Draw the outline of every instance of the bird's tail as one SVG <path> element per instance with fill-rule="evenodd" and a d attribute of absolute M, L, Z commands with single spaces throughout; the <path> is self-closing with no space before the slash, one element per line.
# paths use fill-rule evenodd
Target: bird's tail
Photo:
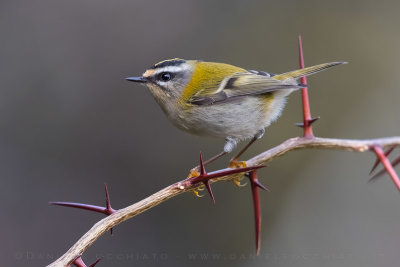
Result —
<path fill-rule="evenodd" d="M 300 69 L 293 71 L 273 76 L 273 78 L 280 80 L 293 79 L 297 79 L 301 77 L 311 75 L 320 72 L 329 68 L 335 66 L 343 64 L 347 64 L 347 62 L 332 62 L 330 63 L 326 63 L 313 66 L 302 69 Z"/>

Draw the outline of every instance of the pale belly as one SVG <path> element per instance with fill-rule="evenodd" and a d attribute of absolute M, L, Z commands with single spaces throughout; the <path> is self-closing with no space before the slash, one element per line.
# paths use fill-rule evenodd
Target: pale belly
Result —
<path fill-rule="evenodd" d="M 258 96 L 251 96 L 228 102 L 202 106 L 195 106 L 192 110 L 179 114 L 175 114 L 174 118 L 170 118 L 173 123 L 179 128 L 192 134 L 222 138 L 230 137 L 239 140 L 251 138 L 257 134 L 261 130 L 262 130 L 279 117 L 286 102 L 285 96 L 289 93 L 281 94 L 275 93 L 268 103 L 263 99 Z"/>

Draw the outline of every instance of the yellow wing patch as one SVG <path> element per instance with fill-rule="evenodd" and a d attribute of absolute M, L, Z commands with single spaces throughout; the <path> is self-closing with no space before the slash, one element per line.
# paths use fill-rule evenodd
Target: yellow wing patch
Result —
<path fill-rule="evenodd" d="M 191 80 L 184 91 L 181 99 L 184 101 L 190 100 L 194 96 L 198 97 L 210 95 L 215 94 L 219 88 L 223 80 L 228 77 L 238 72 L 247 72 L 245 69 L 231 65 L 222 63 L 208 62 L 197 62 Z"/>

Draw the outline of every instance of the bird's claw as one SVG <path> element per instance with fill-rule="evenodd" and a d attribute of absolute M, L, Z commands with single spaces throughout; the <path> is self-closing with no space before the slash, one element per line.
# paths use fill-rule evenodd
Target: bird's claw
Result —
<path fill-rule="evenodd" d="M 232 181 L 235 185 L 239 187 L 243 187 L 247 185 L 247 183 L 243 183 L 243 185 L 241 182 L 244 176 L 240 177 L 239 177 L 232 179 Z"/>
<path fill-rule="evenodd" d="M 235 158 L 231 160 L 229 164 L 229 168 L 246 168 L 247 166 L 246 162 L 244 161 L 239 161 Z M 240 177 L 232 179 L 232 181 L 236 186 L 241 187 L 246 186 L 247 183 L 243 183 L 242 185 L 241 181 L 243 178 L 244 177 Z"/>
<path fill-rule="evenodd" d="M 198 192 L 200 191 L 204 191 L 205 187 L 206 186 L 201 185 L 203 186 L 196 187 L 198 188 L 192 190 L 192 193 L 197 197 L 203 197 L 204 195 L 204 194 L 202 195 Z"/>

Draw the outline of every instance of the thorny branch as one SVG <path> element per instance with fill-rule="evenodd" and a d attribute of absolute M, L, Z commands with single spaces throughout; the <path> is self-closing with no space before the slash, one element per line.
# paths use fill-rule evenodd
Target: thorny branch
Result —
<path fill-rule="evenodd" d="M 68 266 L 75 260 L 78 255 L 82 255 L 84 251 L 94 243 L 100 236 L 113 227 L 171 198 L 183 193 L 198 188 L 200 184 L 193 184 L 186 179 L 169 186 L 142 200 L 128 207 L 118 210 L 112 214 L 97 223 L 68 250 L 65 254 L 48 266 Z M 335 149 L 359 152 L 369 151 L 372 147 L 377 146 L 384 148 L 388 148 L 400 145 L 400 137 L 391 137 L 378 139 L 362 140 L 355 140 L 335 139 L 314 137 L 310 138 L 296 137 L 287 140 L 279 145 L 264 152 L 246 161 L 248 167 L 260 166 L 293 150 L 313 148 L 328 149 Z M 242 174 L 233 174 L 211 180 L 211 183 L 223 180 L 228 180 L 236 178 Z M 211 172 L 208 174 L 213 174 L 216 172 Z"/>
<path fill-rule="evenodd" d="M 49 266 L 69 266 L 72 264 L 76 266 L 86 266 L 81 257 L 84 251 L 100 237 L 104 233 L 109 230 L 112 232 L 112 228 L 120 223 L 133 217 L 181 193 L 196 189 L 203 185 L 205 186 L 213 201 L 215 201 L 210 184 L 217 181 L 238 179 L 245 174 L 249 177 L 253 198 L 255 221 L 256 243 L 257 255 L 260 250 L 261 211 L 258 190 L 259 188 L 267 190 L 258 180 L 256 169 L 264 167 L 264 164 L 292 150 L 309 148 L 332 149 L 347 150 L 357 152 L 364 152 L 369 150 L 375 153 L 377 159 L 371 170 L 371 174 L 381 162 L 382 166 L 385 168 L 373 176 L 371 180 L 376 178 L 387 172 L 400 192 L 400 180 L 393 168 L 400 163 L 400 157 L 396 158 L 392 163 L 388 159 L 388 155 L 398 146 L 400 146 L 400 137 L 395 137 L 365 140 L 352 140 L 321 138 L 313 136 L 312 123 L 319 119 L 311 117 L 308 93 L 308 89 L 306 86 L 302 91 L 303 115 L 303 123 L 296 124 L 304 129 L 304 137 L 298 137 L 289 139 L 281 144 L 262 153 L 248 160 L 245 168 L 225 169 L 209 173 L 206 172 L 201 155 L 200 153 L 200 167 L 201 173 L 196 177 L 184 180 L 169 186 L 152 195 L 145 199 L 123 209 L 115 210 L 111 207 L 107 187 L 105 187 L 106 195 L 106 207 L 102 207 L 78 203 L 62 202 L 51 202 L 51 204 L 84 209 L 102 213 L 109 216 L 97 223 L 83 236 L 63 255 Z M 299 58 L 300 68 L 304 68 L 304 61 L 301 36 L 299 36 Z M 308 84 L 304 76 L 301 80 L 301 84 Z M 95 266 L 101 259 L 97 259 L 91 266 Z M 385 153 L 383 148 L 388 148 Z"/>

